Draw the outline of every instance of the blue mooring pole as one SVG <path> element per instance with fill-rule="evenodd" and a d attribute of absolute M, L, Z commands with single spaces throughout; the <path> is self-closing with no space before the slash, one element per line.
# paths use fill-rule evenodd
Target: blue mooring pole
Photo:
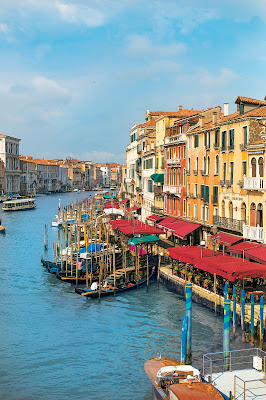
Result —
<path fill-rule="evenodd" d="M 263 319 L 264 303 L 264 298 L 265 297 L 261 296 L 260 301 L 260 347 L 262 350 L 263 342 L 263 334 L 264 326 Z"/>
<path fill-rule="evenodd" d="M 191 364 L 192 358 L 191 348 L 192 336 L 192 285 L 189 281 L 186 285 L 186 315 L 188 319 L 187 341 L 187 363 L 190 364 Z"/>
<path fill-rule="evenodd" d="M 245 291 L 246 290 L 242 289 L 241 294 L 241 326 L 242 330 L 245 330 Z"/>
<path fill-rule="evenodd" d="M 251 303 L 251 343 L 254 343 L 254 295 L 252 292 L 250 297 Z"/>
<path fill-rule="evenodd" d="M 228 293 L 228 283 L 225 283 L 224 290 L 224 299 L 227 299 Z"/>
<path fill-rule="evenodd" d="M 237 287 L 233 286 L 233 336 L 235 339 L 236 329 L 236 288 Z"/>
<path fill-rule="evenodd" d="M 182 330 L 181 347 L 181 362 L 182 364 L 186 364 L 187 358 L 187 341 L 188 323 L 188 318 L 186 315 L 183 320 L 182 326 Z"/>
<path fill-rule="evenodd" d="M 229 369 L 229 364 L 230 344 L 230 305 L 231 303 L 227 294 L 227 297 L 224 302 L 224 322 L 223 341 L 223 359 L 224 371 L 228 371 Z"/>

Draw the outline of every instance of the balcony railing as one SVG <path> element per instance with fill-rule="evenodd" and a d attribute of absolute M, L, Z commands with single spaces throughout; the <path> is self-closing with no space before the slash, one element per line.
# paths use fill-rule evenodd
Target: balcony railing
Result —
<path fill-rule="evenodd" d="M 198 170 L 193 170 L 193 174 L 196 175 L 198 175 Z"/>
<path fill-rule="evenodd" d="M 233 183 L 231 180 L 227 180 L 226 179 L 225 184 L 228 188 L 231 187 L 232 187 Z"/>
<path fill-rule="evenodd" d="M 206 174 L 206 170 L 202 170 L 200 171 L 202 176 L 205 176 Z"/>
<path fill-rule="evenodd" d="M 220 180 L 220 186 L 224 187 L 226 183 L 225 182 L 227 181 L 223 180 Z"/>
<path fill-rule="evenodd" d="M 212 196 L 212 204 L 214 205 L 218 205 L 218 196 Z"/>
<path fill-rule="evenodd" d="M 228 148 L 229 152 L 234 151 L 234 144 L 232 144 L 228 146 Z"/>
<path fill-rule="evenodd" d="M 220 147 L 218 143 L 214 143 L 213 146 L 213 147 L 215 150 L 219 150 L 219 146 Z"/>
<path fill-rule="evenodd" d="M 213 216 L 213 225 L 215 225 L 226 229 L 235 230 L 233 231 L 243 232 L 243 225 L 247 222 L 243 220 L 238 220 L 225 217 L 215 216 Z"/>
<path fill-rule="evenodd" d="M 243 180 L 239 180 L 238 183 L 239 187 L 242 188 L 243 188 Z"/>
<path fill-rule="evenodd" d="M 220 149 L 222 152 L 226 152 L 227 148 L 227 146 L 226 145 L 222 145 Z"/>
<path fill-rule="evenodd" d="M 247 225 L 243 225 L 243 238 L 246 239 L 260 241 L 264 241 L 264 228 L 262 227 L 254 227 Z"/>
<path fill-rule="evenodd" d="M 258 177 L 244 177 L 243 182 L 243 188 L 246 190 L 255 190 L 262 191 L 266 190 L 266 181 L 264 178 Z"/>
<path fill-rule="evenodd" d="M 164 215 L 163 209 L 155 206 L 151 206 L 151 212 L 156 214 L 163 215 Z"/>
<path fill-rule="evenodd" d="M 187 170 L 186 173 L 187 176 L 190 176 L 191 172 L 190 170 Z"/>
<path fill-rule="evenodd" d="M 141 188 L 143 187 L 136 187 L 136 191 L 139 193 L 140 191 L 141 193 L 143 189 Z"/>
<path fill-rule="evenodd" d="M 175 195 L 179 195 L 181 192 L 181 186 L 164 185 L 163 188 L 163 192 L 168 192 Z"/>
<path fill-rule="evenodd" d="M 209 195 L 205 194 L 200 196 L 202 201 L 207 204 L 209 203 Z"/>
<path fill-rule="evenodd" d="M 247 149 L 247 143 L 241 143 L 240 146 L 240 150 L 243 151 Z"/>
<path fill-rule="evenodd" d="M 180 164 L 181 162 L 180 158 L 174 158 L 170 159 L 167 159 L 167 164 L 170 165 L 176 164 Z"/>
<path fill-rule="evenodd" d="M 206 151 L 210 150 L 210 145 L 208 144 L 205 145 L 205 149 Z"/>
<path fill-rule="evenodd" d="M 155 186 L 153 186 L 154 192 L 154 194 L 158 196 L 158 195 L 162 195 L 163 194 L 162 191 L 162 186 L 153 185 Z"/>

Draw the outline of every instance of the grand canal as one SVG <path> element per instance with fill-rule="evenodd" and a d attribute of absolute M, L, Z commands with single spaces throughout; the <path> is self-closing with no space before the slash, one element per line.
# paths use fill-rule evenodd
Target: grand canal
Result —
<path fill-rule="evenodd" d="M 43 240 L 44 224 L 49 224 L 49 256 L 52 251 L 52 241 L 56 239 L 57 230 L 50 227 L 50 223 L 56 214 L 59 197 L 63 206 L 74 200 L 84 198 L 88 193 L 72 193 L 37 197 L 37 208 L 33 211 L 9 213 L 0 212 L 2 223 L 6 228 L 6 234 L 0 236 L 0 270 L 1 274 L 0 305 L 0 398 L 8 400 L 62 400 L 66 399 L 81 400 L 134 400 L 148 400 L 152 398 L 150 384 L 144 372 L 143 365 L 146 359 L 159 353 L 179 357 L 181 327 L 185 309 L 184 300 L 169 291 L 163 286 L 151 285 L 148 294 L 145 288 L 113 298 L 106 298 L 99 301 L 86 299 L 75 294 L 73 287 L 60 282 L 42 267 L 40 260 L 44 252 Z M 193 358 L 195 363 L 199 365 L 203 353 L 221 350 L 223 319 L 215 316 L 208 310 L 193 303 Z M 238 329 L 236 340 L 231 345 L 235 348 L 242 348 L 241 333 Z"/>

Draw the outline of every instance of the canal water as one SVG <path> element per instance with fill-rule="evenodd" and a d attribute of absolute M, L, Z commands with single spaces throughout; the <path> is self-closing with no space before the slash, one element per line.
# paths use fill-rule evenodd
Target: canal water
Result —
<path fill-rule="evenodd" d="M 152 400 L 151 387 L 143 369 L 144 361 L 160 352 L 164 356 L 179 357 L 182 320 L 185 312 L 185 302 L 177 295 L 169 291 L 162 285 L 152 284 L 148 293 L 145 288 L 113 298 L 105 298 L 100 301 L 86 299 L 74 293 L 74 288 L 67 284 L 60 282 L 43 268 L 40 261 L 44 251 L 43 241 L 44 231 L 44 224 L 49 224 L 49 254 L 51 258 L 52 242 L 56 240 L 57 229 L 50 226 L 58 207 L 59 197 L 63 205 L 87 197 L 90 193 L 73 193 L 37 197 L 37 210 L 11 213 L 0 212 L 2 223 L 6 228 L 6 234 L 0 236 L 0 384 L 0 398 L 7 400 L 132 400 Z M 200 365 L 202 353 L 222 350 L 222 337 L 223 319 L 215 316 L 207 309 L 193 303 L 193 360 Z M 238 329 L 236 339 L 232 344 L 232 348 L 242 348 L 241 333 Z"/>

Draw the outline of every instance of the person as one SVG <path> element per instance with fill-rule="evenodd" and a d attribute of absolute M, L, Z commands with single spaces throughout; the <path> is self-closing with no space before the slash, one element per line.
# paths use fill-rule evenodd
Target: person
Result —
<path fill-rule="evenodd" d="M 93 292 L 94 291 L 97 290 L 98 286 L 97 282 L 93 282 L 90 288 Z"/>
<path fill-rule="evenodd" d="M 107 289 L 108 283 L 106 280 L 103 286 L 104 289 Z"/>
<path fill-rule="evenodd" d="M 81 277 L 82 269 L 82 262 L 80 261 L 78 261 L 78 267 L 79 277 Z"/>

